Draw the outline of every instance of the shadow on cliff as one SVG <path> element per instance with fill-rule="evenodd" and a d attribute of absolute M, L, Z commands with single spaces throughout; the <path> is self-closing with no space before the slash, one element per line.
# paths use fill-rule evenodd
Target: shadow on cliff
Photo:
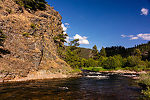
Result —
<path fill-rule="evenodd" d="M 8 50 L 6 50 L 2 48 L 0 48 L 0 58 L 4 58 L 1 56 L 4 55 L 10 54 L 12 53 Z"/>

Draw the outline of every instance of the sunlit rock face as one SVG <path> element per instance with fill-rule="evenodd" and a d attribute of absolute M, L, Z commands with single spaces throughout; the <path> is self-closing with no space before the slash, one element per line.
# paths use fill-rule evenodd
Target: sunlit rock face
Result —
<path fill-rule="evenodd" d="M 52 72 L 53 73 L 58 73 L 62 72 L 64 73 L 71 69 L 66 63 L 58 57 L 57 52 L 57 47 L 53 39 L 56 35 L 64 33 L 63 32 L 63 30 L 61 26 L 61 18 L 60 14 L 51 7 L 48 5 L 46 5 L 46 10 L 40 11 L 41 10 L 33 11 L 32 11 L 23 7 L 18 5 L 14 0 L 0 0 L 0 29 L 6 36 L 3 46 L 0 46 L 0 50 L 4 50 L 9 52 L 4 53 L 0 53 L 0 78 L 11 79 L 18 77 L 26 77 L 29 73 L 34 72 L 41 70 L 47 70 Z"/>

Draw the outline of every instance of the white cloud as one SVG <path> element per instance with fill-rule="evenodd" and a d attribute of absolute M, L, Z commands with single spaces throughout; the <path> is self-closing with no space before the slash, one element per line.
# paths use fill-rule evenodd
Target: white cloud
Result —
<path fill-rule="evenodd" d="M 126 36 L 132 38 L 135 36 L 133 35 L 128 35 L 130 36 Z"/>
<path fill-rule="evenodd" d="M 65 40 L 66 40 L 67 43 L 71 42 L 69 41 L 70 37 L 68 35 Z"/>
<path fill-rule="evenodd" d="M 62 27 L 64 32 L 68 31 L 67 30 L 67 27 L 63 24 L 61 24 L 61 28 Z"/>
<path fill-rule="evenodd" d="M 72 38 L 82 40 L 87 39 L 87 37 L 83 36 L 83 37 L 77 34 Z"/>
<path fill-rule="evenodd" d="M 69 26 L 70 24 L 69 23 L 65 23 L 64 25 Z"/>
<path fill-rule="evenodd" d="M 134 40 L 139 39 L 139 37 L 131 37 L 130 40 Z"/>
<path fill-rule="evenodd" d="M 142 8 L 141 11 L 141 15 L 143 15 L 147 16 L 149 12 L 149 10 L 145 8 Z"/>
<path fill-rule="evenodd" d="M 123 36 L 123 38 L 128 36 L 125 35 L 121 35 L 122 38 Z"/>
<path fill-rule="evenodd" d="M 138 34 L 137 36 L 142 39 L 145 40 L 150 40 L 150 34 Z"/>
<path fill-rule="evenodd" d="M 79 44 L 89 44 L 89 40 L 88 42 L 87 37 L 83 36 L 83 37 L 77 34 L 72 38 L 75 39 L 79 39 Z"/>
<path fill-rule="evenodd" d="M 89 44 L 89 40 L 88 42 L 87 37 L 83 36 L 83 37 L 78 34 L 74 35 L 76 36 L 71 37 L 67 36 L 66 39 L 65 39 L 68 44 L 70 41 L 70 40 L 75 39 L 79 39 L 79 44 Z M 62 27 L 64 32 L 63 33 L 63 34 L 67 34 L 67 32 L 66 32 L 70 24 L 69 23 L 65 23 L 60 26 Z"/>
<path fill-rule="evenodd" d="M 124 38 L 127 37 L 131 39 L 129 40 L 135 40 L 139 39 L 146 40 L 150 41 L 150 33 L 139 33 L 141 34 L 133 35 L 122 35 L 120 36 Z"/>
<path fill-rule="evenodd" d="M 79 40 L 79 44 L 89 44 L 89 41 L 87 40 Z"/>

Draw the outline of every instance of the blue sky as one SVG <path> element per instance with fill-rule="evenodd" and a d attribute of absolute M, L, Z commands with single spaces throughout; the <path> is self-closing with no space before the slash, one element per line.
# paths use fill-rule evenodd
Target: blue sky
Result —
<path fill-rule="evenodd" d="M 54 7 L 54 9 L 58 11 L 61 15 L 63 19 L 62 20 L 63 24 L 68 23 L 69 25 L 66 24 L 65 27 L 67 27 L 66 31 L 70 38 L 75 38 L 79 37 L 81 40 L 81 47 L 91 48 L 96 44 L 99 49 L 103 46 L 105 47 L 112 46 L 119 46 L 132 47 L 137 44 L 146 43 L 150 40 L 150 16 L 149 12 L 150 6 L 150 0 L 47 0 L 48 4 L 49 4 Z M 89 44 L 87 42 L 88 40 Z"/>

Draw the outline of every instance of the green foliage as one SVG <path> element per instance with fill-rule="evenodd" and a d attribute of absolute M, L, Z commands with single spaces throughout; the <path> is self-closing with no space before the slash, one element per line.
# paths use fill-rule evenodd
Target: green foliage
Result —
<path fill-rule="evenodd" d="M 0 47 L 1 45 L 2 47 L 4 42 L 7 37 L 2 31 L 1 29 L 0 31 Z"/>
<path fill-rule="evenodd" d="M 27 33 L 25 32 L 21 34 L 24 35 L 22 36 L 28 37 L 32 34 L 31 33 Z"/>
<path fill-rule="evenodd" d="M 125 47 L 119 46 L 113 46 L 111 47 L 106 47 L 105 49 L 107 56 L 107 57 L 117 55 L 119 54 L 120 55 L 123 57 L 128 57 L 126 56 L 127 50 Z"/>
<path fill-rule="evenodd" d="M 10 15 L 12 12 L 12 10 L 10 9 L 6 9 L 6 10 Z"/>
<path fill-rule="evenodd" d="M 73 68 L 78 68 L 89 67 L 93 67 L 98 66 L 98 61 L 96 61 L 93 59 L 92 58 L 86 59 L 79 56 L 78 53 L 80 50 L 81 49 L 77 47 L 73 49 L 72 50 L 72 46 L 67 46 L 69 47 L 65 47 L 65 49 L 61 47 L 58 48 L 58 53 L 60 57 L 64 60 Z"/>
<path fill-rule="evenodd" d="M 101 68 L 103 67 L 85 67 L 82 69 L 86 70 L 98 72 L 101 71 L 106 71 L 108 70 Z"/>
<path fill-rule="evenodd" d="M 76 68 L 75 67 L 71 73 L 81 73 L 82 71 L 80 69 Z"/>
<path fill-rule="evenodd" d="M 107 57 L 101 56 L 100 57 L 98 61 L 98 66 L 103 66 L 105 61 L 107 60 Z"/>
<path fill-rule="evenodd" d="M 141 59 L 139 57 L 135 56 L 131 56 L 127 57 L 127 65 L 125 66 L 132 67 L 136 66 L 140 63 Z"/>
<path fill-rule="evenodd" d="M 84 68 L 85 67 L 98 67 L 98 61 L 95 60 L 91 58 L 90 58 L 86 60 Z"/>
<path fill-rule="evenodd" d="M 139 56 L 140 57 L 141 55 L 142 60 L 146 60 L 146 59 L 150 61 L 150 44 L 148 41 L 148 43 L 137 45 L 134 47 L 130 48 L 126 48 L 121 46 L 117 46 L 107 47 L 105 48 L 107 55 L 107 57 L 112 56 L 119 54 L 123 57 L 134 56 Z"/>
<path fill-rule="evenodd" d="M 65 40 L 68 35 L 66 34 L 60 34 L 58 35 L 53 38 L 55 43 L 58 44 L 59 47 L 62 47 L 65 41 L 66 43 L 66 40 Z"/>
<path fill-rule="evenodd" d="M 72 51 L 71 48 L 72 47 L 66 47 L 65 49 L 61 47 L 58 48 L 58 53 L 60 57 L 68 63 L 71 67 L 76 68 L 80 68 L 84 66 L 85 59 L 80 57 L 77 55 L 78 49 L 76 49 Z"/>
<path fill-rule="evenodd" d="M 35 27 L 37 26 L 33 23 L 29 26 L 33 29 L 37 28 Z"/>
<path fill-rule="evenodd" d="M 100 51 L 100 56 L 106 57 L 106 52 L 104 47 L 102 47 L 102 49 Z"/>
<path fill-rule="evenodd" d="M 92 49 L 92 53 L 93 57 L 91 57 L 95 60 L 99 59 L 99 53 L 96 45 L 94 45 Z"/>
<path fill-rule="evenodd" d="M 115 69 L 105 69 L 101 67 L 84 67 L 81 69 L 86 70 L 98 72 L 103 71 L 113 71 Z"/>
<path fill-rule="evenodd" d="M 46 10 L 46 3 L 48 3 L 44 0 L 15 0 L 17 4 L 21 5 L 19 6 L 23 6 L 27 9 L 30 9 L 35 11 L 39 9 L 40 10 Z"/>
<path fill-rule="evenodd" d="M 2 55 L 10 54 L 10 51 L 3 48 L 4 47 L 4 43 L 7 37 L 2 31 L 1 29 L 0 31 L 0 46 L 2 46 L 2 48 L 0 48 L 0 57 L 1 59 Z"/>
<path fill-rule="evenodd" d="M 79 46 L 80 44 L 79 43 L 79 39 L 75 39 L 72 41 L 70 41 L 69 45 L 75 47 Z"/>
<path fill-rule="evenodd" d="M 134 55 L 126 57 L 122 57 L 122 54 L 126 49 L 122 47 L 113 47 L 113 50 L 114 52 L 116 48 L 118 51 L 121 50 L 120 53 L 115 52 L 116 55 L 106 57 L 106 52 L 105 48 L 102 47 L 102 48 L 99 53 L 98 49 L 97 51 L 97 47 L 98 46 L 94 45 L 92 50 L 87 50 L 90 52 L 92 52 L 92 57 L 90 58 L 91 55 L 89 54 L 90 55 L 89 58 L 87 56 L 86 59 L 79 55 L 82 55 L 81 52 L 82 51 L 80 47 L 75 47 L 79 45 L 76 45 L 76 43 L 78 43 L 79 40 L 74 40 L 70 42 L 70 46 L 65 47 L 58 50 L 58 53 L 61 58 L 65 60 L 68 64 L 74 68 L 90 68 L 88 69 L 92 68 L 91 70 L 95 71 L 104 70 L 120 70 L 118 69 L 124 70 L 141 71 L 145 70 L 150 69 L 150 62 L 148 60 L 144 61 L 141 58 L 141 53 L 140 49 L 135 49 Z M 58 38 L 59 37 L 55 38 L 57 40 Z M 124 56 L 126 53 L 125 51 Z M 109 49 L 108 47 L 107 50 Z M 111 47 L 110 49 L 112 49 Z M 83 51 L 82 53 L 84 53 Z M 60 46 L 59 47 L 60 49 Z"/>
<path fill-rule="evenodd" d="M 150 98 L 150 73 L 146 73 L 148 74 L 140 74 L 140 76 L 138 82 L 139 83 L 144 85 L 145 86 L 146 84 L 146 87 L 143 88 L 146 90 L 142 90 L 142 92 L 145 96 Z"/>
<path fill-rule="evenodd" d="M 104 68 L 107 69 L 114 69 L 122 66 L 122 63 L 120 59 L 121 59 L 120 56 L 115 56 L 117 57 L 113 56 L 115 57 L 108 57 L 103 64 Z"/>
<path fill-rule="evenodd" d="M 146 90 L 142 90 L 142 92 L 146 97 L 150 98 L 150 88 L 149 86 Z"/>
<path fill-rule="evenodd" d="M 138 58 L 142 58 L 141 53 L 142 52 L 138 49 L 135 49 L 135 56 L 140 57 Z"/>
<path fill-rule="evenodd" d="M 146 84 L 144 85 L 150 86 L 150 74 L 149 73 L 147 74 L 140 74 L 140 77 L 138 82 L 141 83 Z"/>

